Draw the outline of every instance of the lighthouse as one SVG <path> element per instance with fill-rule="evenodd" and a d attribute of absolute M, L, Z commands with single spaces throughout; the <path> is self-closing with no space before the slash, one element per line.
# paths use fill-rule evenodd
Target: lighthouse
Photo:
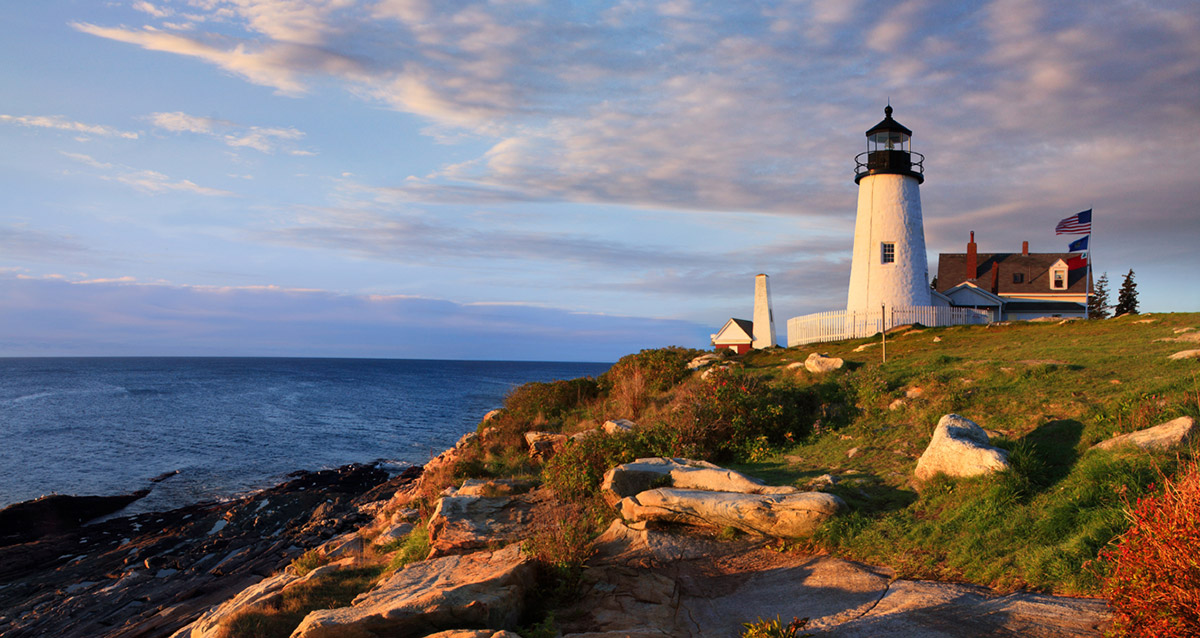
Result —
<path fill-rule="evenodd" d="M 923 181 L 923 155 L 911 150 L 911 131 L 892 118 L 893 109 L 889 104 L 884 110 L 885 118 L 866 132 L 867 150 L 856 157 L 855 181 L 859 188 L 850 280 L 847 305 L 847 311 L 878 311 L 880 307 L 931 306 L 931 300 L 919 186 Z"/>

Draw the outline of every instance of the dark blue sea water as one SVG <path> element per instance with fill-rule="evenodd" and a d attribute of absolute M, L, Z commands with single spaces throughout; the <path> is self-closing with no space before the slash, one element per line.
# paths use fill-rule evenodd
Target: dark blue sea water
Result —
<path fill-rule="evenodd" d="M 152 494 L 123 513 L 163 510 L 208 499 L 228 497 L 276 484 L 290 472 L 334 467 L 353 462 L 387 461 L 395 468 L 424 462 L 474 428 L 488 410 L 499 407 L 505 394 L 519 383 L 600 375 L 610 364 L 402 360 L 255 358 L 37 358 L 0 360 L 0 507 L 46 494 L 116 494 L 153 486 Z M 178 474 L 154 484 L 149 479 L 178 470 Z"/>

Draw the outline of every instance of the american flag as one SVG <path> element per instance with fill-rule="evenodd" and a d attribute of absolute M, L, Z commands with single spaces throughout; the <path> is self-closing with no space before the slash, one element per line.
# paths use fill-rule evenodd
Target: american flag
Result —
<path fill-rule="evenodd" d="M 1092 210 L 1089 209 L 1063 219 L 1057 225 L 1055 230 L 1056 235 L 1071 234 L 1087 234 L 1091 232 L 1091 220 Z"/>

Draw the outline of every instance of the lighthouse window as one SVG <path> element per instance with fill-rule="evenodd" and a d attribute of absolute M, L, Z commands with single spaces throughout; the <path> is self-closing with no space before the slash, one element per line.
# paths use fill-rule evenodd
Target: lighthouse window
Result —
<path fill-rule="evenodd" d="M 892 242 L 883 242 L 881 245 L 881 263 L 887 264 L 895 262 L 895 244 Z"/>

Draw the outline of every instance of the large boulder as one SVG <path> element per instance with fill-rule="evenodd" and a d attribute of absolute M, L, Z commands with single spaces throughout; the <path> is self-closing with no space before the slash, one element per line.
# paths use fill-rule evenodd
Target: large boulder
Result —
<path fill-rule="evenodd" d="M 567 441 L 569 436 L 559 433 L 534 431 L 530 431 L 525 433 L 524 437 L 529 448 L 529 454 L 531 458 L 543 460 L 547 459 L 560 449 Z"/>
<path fill-rule="evenodd" d="M 706 353 L 708 354 L 701 355 L 691 360 L 687 366 L 689 370 L 697 370 L 716 361 L 722 360 L 722 355 L 714 353 Z"/>
<path fill-rule="evenodd" d="M 971 477 L 1003 471 L 1009 468 L 1008 452 L 990 445 L 987 433 L 975 423 L 957 414 L 947 414 L 940 419 L 928 446 L 918 461 L 915 473 L 917 479 L 924 481 L 938 474 L 943 474 L 954 477 Z"/>
<path fill-rule="evenodd" d="M 617 419 L 615 420 L 607 420 L 602 426 L 603 431 L 608 435 L 631 432 L 636 426 L 634 422 L 627 419 Z"/>
<path fill-rule="evenodd" d="M 517 543 L 497 551 L 450 556 L 410 564 L 381 583 L 374 589 L 357 597 L 350 607 L 314 611 L 307 615 L 294 632 L 291 638 L 343 638 L 349 636 L 426 636 L 434 632 L 471 626 L 498 629 L 514 629 L 525 606 L 527 597 L 536 583 L 533 559 L 523 555 Z"/>
<path fill-rule="evenodd" d="M 832 357 L 819 353 L 811 353 L 804 362 L 805 369 L 812 373 L 825 373 L 842 368 L 844 364 L 844 360 L 840 358 Z"/>
<path fill-rule="evenodd" d="M 633 462 L 614 467 L 603 476 L 601 494 L 609 504 L 615 506 L 623 499 L 653 488 L 666 487 L 724 492 L 761 494 L 788 494 L 797 492 L 796 488 L 787 486 L 767 486 L 761 481 L 732 470 L 725 469 L 708 462 L 679 458 L 654 457 L 638 459 Z"/>
<path fill-rule="evenodd" d="M 1131 446 L 1149 450 L 1166 450 L 1187 444 L 1195 437 L 1197 430 L 1195 418 L 1188 416 L 1184 416 L 1153 427 L 1114 437 L 1092 446 L 1097 449 L 1109 450 L 1123 446 Z"/>
<path fill-rule="evenodd" d="M 733 527 L 752 534 L 789 538 L 808 536 L 821 524 L 846 506 L 839 498 L 831 494 L 819 492 L 784 494 L 751 494 L 671 488 L 657 488 L 623 499 L 619 505 L 622 517 L 631 522 L 669 522 L 719 528 Z"/>
<path fill-rule="evenodd" d="M 504 543 L 519 540 L 525 536 L 527 527 L 532 521 L 532 499 L 523 494 L 511 497 L 464 494 L 458 491 L 439 499 L 429 522 L 431 548 L 430 557 L 435 557 L 478 550 L 495 543 Z"/>

